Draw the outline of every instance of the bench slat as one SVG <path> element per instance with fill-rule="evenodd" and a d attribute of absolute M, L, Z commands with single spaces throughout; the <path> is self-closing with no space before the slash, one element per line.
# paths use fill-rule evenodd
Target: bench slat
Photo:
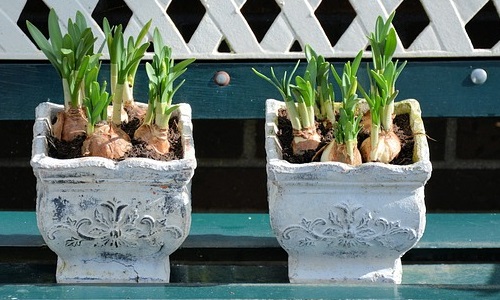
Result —
<path fill-rule="evenodd" d="M 403 285 L 397 286 L 391 285 L 300 285 L 278 284 L 221 284 L 217 285 L 195 285 L 189 286 L 163 285 L 141 286 L 119 285 L 10 285 L 0 286 L 0 294 L 9 298 L 30 299 L 39 298 L 58 299 L 62 298 L 69 299 L 80 299 L 84 298 L 93 299 L 173 299 L 264 299 L 391 299 L 498 299 L 500 287 L 496 286 L 456 285 Z"/>
<path fill-rule="evenodd" d="M 414 98 L 420 100 L 424 117 L 451 117 L 500 116 L 500 110 L 497 97 L 497 88 L 500 84 L 500 60 L 473 60 L 469 61 L 411 61 L 398 80 L 399 99 Z M 277 75 L 293 68 L 294 62 L 275 62 L 202 62 L 191 65 L 185 75 L 188 79 L 182 88 L 177 92 L 174 102 L 187 102 L 193 106 L 193 118 L 202 119 L 233 119 L 264 118 L 264 103 L 267 98 L 279 99 L 280 95 L 273 87 L 256 76 L 251 70 L 252 66 L 269 75 L 269 68 L 274 65 Z M 1 63 L 0 68 L 0 88 L 2 92 L 2 102 L 0 112 L 0 120 L 29 120 L 34 118 L 34 109 L 38 103 L 49 100 L 56 103 L 62 103 L 62 90 L 60 81 L 52 65 L 41 63 Z M 147 102 L 147 76 L 141 66 L 136 79 L 135 95 L 139 102 Z M 476 68 L 482 68 L 487 71 L 488 79 L 483 85 L 474 85 L 470 80 L 470 72 Z M 227 71 L 232 79 L 228 86 L 217 86 L 213 80 L 214 73 L 221 70 Z M 108 66 L 104 63 L 101 71 L 103 80 L 109 80 Z M 360 70 L 359 77 L 361 82 L 366 70 Z M 333 63 L 340 70 L 341 63 Z M 366 68 L 364 63 L 361 68 Z"/>
<path fill-rule="evenodd" d="M 312 286 L 288 285 L 276 285 L 287 282 L 286 253 L 279 246 L 270 229 L 268 214 L 257 214 L 193 213 L 191 233 L 181 248 L 172 255 L 171 286 L 136 286 L 127 289 L 131 298 L 170 297 L 178 298 L 185 294 L 187 298 L 209 297 L 220 298 L 269 297 L 266 293 L 274 291 L 270 297 L 285 298 L 303 298 Z M 404 299 L 409 295 L 419 295 L 431 298 L 453 296 L 457 298 L 474 298 L 481 294 L 498 296 L 500 292 L 500 267 L 493 253 L 500 248 L 500 214 L 428 214 L 426 232 L 416 248 L 407 253 L 403 262 L 403 286 L 396 288 Z M 81 297 L 79 285 L 71 286 L 72 293 L 68 293 L 60 286 L 42 285 L 55 282 L 55 255 L 45 246 L 36 226 L 35 212 L 15 212 L 1 211 L 0 216 L 0 249 L 3 253 L 0 262 L 0 295 L 11 295 L 18 298 L 57 297 Z M 331 298 L 328 293 L 338 293 L 353 296 L 364 287 L 335 286 L 339 291 L 327 286 L 314 286 L 319 289 L 316 293 L 308 294 L 307 298 Z M 123 297 L 121 293 L 114 290 L 116 286 L 110 285 L 101 291 L 101 286 L 90 286 L 90 293 L 85 296 L 93 299 L 92 293 L 99 293 L 99 298 Z M 375 299 L 390 298 L 382 288 L 378 293 L 359 294 Z M 459 252 L 458 256 L 442 256 L 443 252 Z M 218 284 L 214 286 L 198 285 L 199 282 Z M 440 263 L 439 258 L 446 259 L 448 263 Z M 243 283 L 266 283 L 265 285 Z M 196 294 L 206 288 L 205 293 Z M 223 283 L 242 283 L 229 285 Z"/>
<path fill-rule="evenodd" d="M 187 248 L 260 248 L 279 247 L 270 227 L 268 214 L 248 213 L 237 214 L 219 213 L 194 213 L 192 217 L 192 224 L 189 236 L 182 247 Z M 466 213 L 462 214 L 442 213 L 428 213 L 427 218 L 427 223 L 424 235 L 416 246 L 417 249 L 469 249 L 500 248 L 500 214 L 490 213 Z M 36 217 L 35 212 L 16 212 L 0 211 L 0 246 L 14 246 L 18 247 L 31 246 L 38 247 L 44 245 L 36 224 Z"/>

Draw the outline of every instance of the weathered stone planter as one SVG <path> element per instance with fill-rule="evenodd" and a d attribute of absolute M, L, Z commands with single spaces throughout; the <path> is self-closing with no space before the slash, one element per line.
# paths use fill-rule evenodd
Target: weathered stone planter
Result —
<path fill-rule="evenodd" d="M 39 229 L 46 243 L 58 256 L 56 278 L 59 283 L 92 282 L 168 282 L 170 273 L 169 255 L 180 246 L 189 233 L 191 217 L 190 183 L 196 164 L 192 135 L 191 110 L 189 105 L 183 103 L 177 112 L 184 150 L 184 158 L 180 160 L 163 162 L 142 158 L 127 159 L 119 162 L 97 157 L 90 157 L 64 160 L 48 157 L 47 137 L 50 131 L 50 121 L 63 106 L 43 102 L 37 107 L 31 164 L 37 179 L 37 206 L 36 210 Z"/>
<path fill-rule="evenodd" d="M 410 121 L 415 138 L 414 163 L 410 165 L 400 166 L 377 163 L 365 163 L 358 167 L 354 167 L 341 163 L 322 163 L 292 164 L 282 159 L 280 146 L 276 136 L 277 127 L 276 122 L 278 108 L 283 107 L 285 103 L 269 99 L 266 104 L 266 142 L 269 210 L 272 228 L 279 242 L 289 255 L 289 280 L 294 283 L 314 283 L 344 281 L 353 282 L 363 281 L 401 283 L 402 276 L 401 256 L 415 245 L 424 233 L 425 223 L 424 185 L 430 177 L 432 168 L 429 158 L 429 151 L 418 103 L 415 99 L 398 102 L 395 109 L 396 114 L 410 113 Z"/>

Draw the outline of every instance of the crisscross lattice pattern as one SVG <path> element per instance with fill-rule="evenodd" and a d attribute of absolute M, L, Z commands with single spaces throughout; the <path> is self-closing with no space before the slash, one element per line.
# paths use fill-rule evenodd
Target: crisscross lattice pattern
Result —
<path fill-rule="evenodd" d="M 154 26 L 158 27 L 174 50 L 176 57 L 193 57 L 201 59 L 266 58 L 291 58 L 301 56 L 300 51 L 290 49 L 295 44 L 311 44 L 316 51 L 330 57 L 352 57 L 360 50 L 367 46 L 366 36 L 373 27 L 378 15 L 386 16 L 407 1 L 415 2 L 423 9 L 419 12 L 426 15 L 427 23 L 406 48 L 400 43 L 396 54 L 401 57 L 451 57 L 496 56 L 500 55 L 500 17 L 500 0 L 367 0 L 344 0 L 352 9 L 355 16 L 334 44 L 330 41 L 328 29 L 323 26 L 316 15 L 316 11 L 323 0 L 276 0 L 276 4 L 271 4 L 279 8 L 275 18 L 270 24 L 262 38 L 257 39 L 248 20 L 242 12 L 242 7 L 253 0 L 199 0 L 205 10 L 202 17 L 188 41 L 186 41 L 167 10 L 175 0 L 121 0 L 132 13 L 126 27 L 126 35 L 136 35 L 143 24 L 152 18 Z M 44 59 L 42 55 L 19 26 L 21 15 L 29 0 L 12 1 L 8 0 L 0 0 L 0 59 Z M 55 8 L 60 18 L 62 27 L 68 18 L 73 18 L 77 10 L 82 11 L 101 43 L 104 36 L 99 24 L 100 20 L 94 20 L 92 16 L 101 0 L 43 0 L 44 5 Z M 497 25 L 483 30 L 493 32 L 493 42 L 491 47 L 476 47 L 472 41 L 473 37 L 466 27 L 486 6 L 497 11 L 491 23 Z M 220 51 L 221 42 L 228 45 L 229 51 Z"/>

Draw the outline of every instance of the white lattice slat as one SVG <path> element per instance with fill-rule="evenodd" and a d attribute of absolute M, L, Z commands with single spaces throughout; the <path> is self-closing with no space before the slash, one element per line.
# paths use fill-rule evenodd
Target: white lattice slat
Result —
<path fill-rule="evenodd" d="M 30 40 L 26 38 L 24 34 L 17 25 L 17 21 L 22 11 L 26 1 L 16 1 L 0 0 L 0 56 L 8 56 L 5 58 L 10 58 L 14 54 L 21 58 L 30 58 L 37 50 Z"/>
<path fill-rule="evenodd" d="M 431 21 L 431 25 L 433 28 L 436 35 L 441 42 L 442 46 L 441 50 L 446 52 L 465 53 L 473 51 L 473 47 L 465 29 L 465 25 L 456 13 L 460 8 L 450 0 L 434 1 L 436 0 L 421 0 Z M 417 39 L 421 38 L 425 40 L 425 36 L 420 35 Z"/>
<path fill-rule="evenodd" d="M 246 52 L 251 53 L 258 53 L 262 51 L 251 29 L 242 14 L 241 14 L 239 5 L 235 1 L 219 0 L 204 0 L 203 3 L 208 13 L 233 50 L 237 53 L 242 53 Z"/>
<path fill-rule="evenodd" d="M 318 53 L 322 53 L 331 57 L 333 53 L 331 45 L 325 33 L 322 29 L 321 25 L 314 15 L 314 9 L 309 5 L 308 1 L 279 1 L 281 9 L 297 39 L 300 43 L 302 45 L 310 44 Z"/>
<path fill-rule="evenodd" d="M 266 51 L 270 53 L 284 53 L 288 52 L 291 47 L 296 40 L 296 36 L 290 27 L 287 21 L 287 18 L 283 12 L 281 12 L 274 21 L 272 25 L 267 32 L 263 39 L 261 43 L 262 48 Z M 316 10 L 322 0 L 309 0 L 309 4 L 313 10 Z"/>
<path fill-rule="evenodd" d="M 286 53 L 291 47 L 295 41 L 295 36 L 287 24 L 285 16 L 281 12 L 273 23 L 261 42 L 261 45 L 264 50 L 269 53 Z"/>
<path fill-rule="evenodd" d="M 123 0 L 133 13 L 125 31 L 125 35 L 136 35 L 144 24 L 152 18 L 152 28 L 157 27 L 174 51 L 174 55 L 178 58 L 194 57 L 200 59 L 271 58 L 295 58 L 304 56 L 299 52 L 291 52 L 290 48 L 296 40 L 303 46 L 310 43 L 316 51 L 329 57 L 352 57 L 360 50 L 367 46 L 366 36 L 372 29 L 378 15 L 387 16 L 406 0 L 348 0 L 357 15 L 338 40 L 335 45 L 331 45 L 327 34 L 315 15 L 316 10 L 324 0 L 275 0 L 280 10 L 276 18 L 259 44 L 241 9 L 248 0 L 199 0 L 206 11 L 189 41 L 187 43 L 167 12 L 169 6 L 174 0 Z M 397 57 L 455 57 L 500 56 L 500 40 L 490 49 L 475 49 L 465 28 L 466 24 L 487 4 L 491 1 L 500 15 L 500 0 L 419 0 L 429 19 L 429 25 L 418 35 L 410 46 L 406 49 L 399 43 Z M 27 1 L 0 0 L 0 59 L 45 59 L 16 24 Z M 46 5 L 55 9 L 60 17 L 61 26 L 65 27 L 68 18 L 74 18 L 77 10 L 81 10 L 98 39 L 99 44 L 105 37 L 97 22 L 91 18 L 99 0 L 75 0 L 71 1 L 51 0 L 43 0 Z M 232 53 L 220 53 L 216 50 L 224 39 L 231 48 Z M 495 27 L 484 30 L 500 30 Z"/>
<path fill-rule="evenodd" d="M 199 25 L 193 34 L 188 44 L 190 49 L 193 53 L 216 53 L 219 46 L 221 42 L 225 38 L 223 34 L 219 28 L 217 23 L 213 20 L 211 14 L 205 13 Z M 241 9 L 242 5 L 247 1 L 245 0 L 235 0 L 234 2 L 238 9 Z M 207 1 L 202 1 L 206 9 L 209 4 Z"/>
<path fill-rule="evenodd" d="M 224 37 L 218 28 L 216 23 L 212 20 L 211 15 L 205 14 L 200 23 L 200 24 L 193 34 L 191 38 L 189 43 L 189 47 L 193 53 L 213 53 L 217 52 L 218 47 L 220 43 Z"/>
<path fill-rule="evenodd" d="M 456 12 L 464 23 L 466 23 L 471 20 L 474 16 L 489 0 L 477 0 L 473 1 L 469 0 L 454 0 L 454 4 L 457 6 Z"/>
<path fill-rule="evenodd" d="M 366 36 L 373 30 L 377 17 L 382 15 L 385 19 L 390 14 L 392 10 L 387 10 L 383 3 L 378 0 L 374 1 L 370 1 L 370 5 L 367 5 L 367 2 L 362 0 L 351 0 L 350 2 L 356 12 L 357 15 L 349 27 L 344 33 L 334 48 L 336 55 L 343 56 L 347 56 L 351 57 L 356 55 L 360 50 L 365 48 L 368 44 Z M 396 7 L 395 0 L 384 1 L 384 3 L 393 3 L 392 6 Z M 404 51 L 399 42 L 397 52 L 401 53 Z M 402 0 L 396 0 L 399 4 Z"/>
<path fill-rule="evenodd" d="M 184 41 L 182 36 L 171 19 L 166 13 L 166 10 L 171 1 L 150 1 L 124 0 L 133 13 L 128 25 L 124 33 L 127 36 L 137 36 L 143 26 L 152 18 L 152 23 L 150 33 L 151 33 L 150 37 L 152 40 L 152 33 L 154 28 L 157 27 L 164 38 L 172 49 L 174 53 L 181 54 L 189 54 L 190 52 Z"/>
<path fill-rule="evenodd" d="M 492 48 L 492 52 L 498 54 L 496 55 L 500 55 L 500 41 L 498 41 L 496 45 Z M 500 0 L 494 0 L 494 3 L 498 14 L 500 17 Z M 500 30 L 500 29 L 496 29 L 499 30 Z"/>

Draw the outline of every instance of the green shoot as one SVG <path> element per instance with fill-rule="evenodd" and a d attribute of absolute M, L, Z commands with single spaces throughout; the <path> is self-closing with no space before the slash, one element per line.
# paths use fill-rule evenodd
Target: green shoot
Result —
<path fill-rule="evenodd" d="M 396 31 L 390 26 L 396 12 L 393 12 L 385 22 L 380 15 L 377 19 L 375 29 L 368 37 L 372 50 L 373 70 L 369 70 L 370 84 L 371 82 L 370 96 L 367 97 L 363 90 L 364 97 L 372 99 L 367 99 L 372 115 L 372 124 L 381 130 L 390 131 L 392 128 L 392 115 L 394 111 L 394 100 L 397 96 L 397 92 L 395 88 L 395 83 L 407 62 L 405 62 L 398 67 L 397 64 L 392 62 L 393 55 L 396 49 L 397 43 Z"/>
<path fill-rule="evenodd" d="M 392 61 L 397 45 L 397 38 L 396 33 L 391 24 L 395 13 L 393 12 L 385 22 L 380 15 L 377 19 L 375 27 L 375 31 L 368 36 L 372 51 L 373 69 L 368 71 L 370 82 L 370 90 L 368 94 L 360 85 L 359 90 L 369 105 L 371 117 L 370 142 L 370 160 L 375 161 L 385 161 L 389 162 L 398 153 L 397 146 L 390 148 L 379 145 L 379 136 L 381 133 L 384 137 L 383 145 L 387 145 L 391 144 L 400 146 L 400 140 L 392 133 L 394 108 L 394 101 L 398 94 L 398 92 L 395 87 L 396 81 L 406 64 L 405 62 L 398 66 L 398 61 L 394 62 Z M 396 141 L 395 143 L 388 143 L 389 139 Z"/>
<path fill-rule="evenodd" d="M 294 101 L 292 94 L 291 81 L 301 61 L 298 61 L 289 76 L 286 71 L 285 71 L 281 80 L 276 77 L 273 67 L 270 70 L 271 74 L 271 78 L 261 73 L 252 67 L 252 69 L 255 74 L 266 81 L 272 85 L 278 90 L 282 97 L 285 103 L 290 121 L 291 121 L 293 129 L 299 131 L 303 129 L 302 123 Z"/>
<path fill-rule="evenodd" d="M 371 33 L 368 37 L 371 46 L 373 65 L 374 63 L 374 68 L 377 72 L 382 73 L 389 62 L 392 61 L 393 55 L 396 49 L 397 43 L 396 33 L 391 23 L 395 15 L 394 11 L 388 18 L 385 23 L 381 15 L 377 18 L 375 27 L 375 31 Z"/>
<path fill-rule="evenodd" d="M 370 106 L 370 110 L 372 119 L 372 126 L 376 129 L 388 131 L 392 130 L 392 116 L 394 109 L 394 100 L 398 93 L 395 88 L 395 82 L 406 64 L 406 61 L 398 67 L 396 63 L 392 62 L 393 55 L 396 49 L 397 41 L 395 30 L 391 26 L 392 19 L 395 17 L 393 12 L 389 17 L 386 22 L 379 16 L 376 22 L 375 31 L 370 34 L 368 38 L 369 39 L 372 51 L 373 69 L 369 71 L 370 85 L 370 95 L 364 91 L 361 86 L 360 90 Z"/>
<path fill-rule="evenodd" d="M 361 93 L 368 104 L 371 116 L 371 128 L 372 126 L 371 132 L 376 134 L 372 134 L 377 136 L 380 131 L 381 117 L 382 104 L 384 101 L 382 97 L 377 93 L 371 93 L 371 95 L 368 94 L 360 84 L 358 88 Z"/>
<path fill-rule="evenodd" d="M 103 27 L 110 57 L 111 71 L 111 89 L 113 96 L 113 123 L 117 124 L 121 124 L 121 112 L 123 104 L 130 105 L 134 105 L 133 95 L 133 91 L 135 76 L 140 62 L 149 46 L 149 42 L 141 43 L 148 31 L 151 24 L 151 20 L 143 26 L 135 41 L 133 37 L 129 37 L 126 46 L 123 34 L 123 28 L 121 24 L 111 28 L 107 19 L 103 19 Z"/>
<path fill-rule="evenodd" d="M 305 45 L 305 55 L 308 62 L 307 71 L 309 71 L 311 83 L 316 92 L 316 104 L 319 110 L 317 116 L 319 120 L 328 120 L 331 124 L 335 124 L 334 97 L 333 85 L 329 81 L 330 63 L 326 61 L 324 57 L 320 55 L 317 55 L 310 45 Z"/>
<path fill-rule="evenodd" d="M 392 116 L 394 112 L 394 101 L 397 96 L 399 91 L 395 89 L 395 84 L 397 79 L 401 73 L 406 64 L 406 61 L 398 67 L 398 61 L 394 62 L 396 63 L 390 62 L 388 63 L 383 73 L 380 74 L 373 70 L 370 70 L 370 76 L 375 83 L 377 92 L 376 92 L 380 97 L 380 109 L 379 107 L 380 115 L 380 123 L 381 129 L 388 131 L 392 129 Z"/>
<path fill-rule="evenodd" d="M 106 82 L 104 82 L 102 88 L 99 85 L 98 80 L 98 76 L 100 69 L 100 65 L 97 65 L 88 70 L 85 75 L 84 80 L 84 93 L 83 102 L 85 109 L 86 115 L 88 120 L 87 127 L 86 131 L 89 136 L 94 133 L 95 126 L 98 122 L 103 121 L 107 121 L 107 108 L 109 105 L 111 98 L 107 92 L 105 95 Z"/>
<path fill-rule="evenodd" d="M 331 67 L 332 72 L 342 94 L 342 105 L 339 111 L 340 117 L 335 127 L 334 134 L 337 144 L 345 144 L 349 157 L 353 157 L 353 150 L 357 142 L 357 136 L 361 129 L 360 124 L 361 118 L 357 113 L 357 106 L 359 99 L 356 93 L 358 87 L 357 78 L 357 74 L 361 61 L 363 52 L 361 50 L 352 62 L 347 62 L 344 66 L 342 77 L 338 74 L 335 68 Z"/>
<path fill-rule="evenodd" d="M 168 123 L 172 112 L 179 107 L 177 105 L 172 105 L 172 101 L 175 94 L 185 81 L 184 79 L 178 84 L 174 86 L 174 81 L 187 71 L 186 67 L 196 59 L 187 59 L 175 64 L 172 58 L 172 49 L 165 45 L 158 29 L 155 28 L 153 37 L 154 49 L 154 54 L 152 63 L 146 63 L 146 70 L 149 80 L 149 100 L 148 109 L 144 120 L 144 124 L 149 125 L 154 119 L 154 123 L 161 129 L 168 129 Z"/>
<path fill-rule="evenodd" d="M 87 70 L 98 64 L 100 54 L 94 54 L 94 46 L 96 39 L 88 26 L 84 17 L 79 11 L 76 13 L 75 22 L 71 19 L 68 20 L 68 32 L 63 34 L 59 25 L 58 17 L 54 9 L 51 9 L 48 17 L 49 39 L 47 40 L 38 28 L 35 27 L 31 22 L 27 21 L 28 30 L 38 46 L 57 71 L 62 80 L 65 109 L 81 107 L 82 103 L 83 88 L 82 84 L 84 76 Z"/>
<path fill-rule="evenodd" d="M 102 121 L 107 121 L 107 108 L 111 100 L 111 98 L 108 92 L 106 92 L 106 82 L 103 83 L 102 88 L 97 81 L 93 81 L 92 83 L 87 86 L 86 96 L 84 100 L 85 107 L 88 120 L 87 129 L 87 135 L 91 136 L 94 132 L 96 124 Z"/>
<path fill-rule="evenodd" d="M 304 78 L 300 76 L 296 76 L 296 85 L 291 86 L 292 93 L 297 103 L 297 106 L 302 128 L 315 128 L 315 108 L 316 92 L 314 86 L 311 82 L 311 74 L 306 70 Z"/>

